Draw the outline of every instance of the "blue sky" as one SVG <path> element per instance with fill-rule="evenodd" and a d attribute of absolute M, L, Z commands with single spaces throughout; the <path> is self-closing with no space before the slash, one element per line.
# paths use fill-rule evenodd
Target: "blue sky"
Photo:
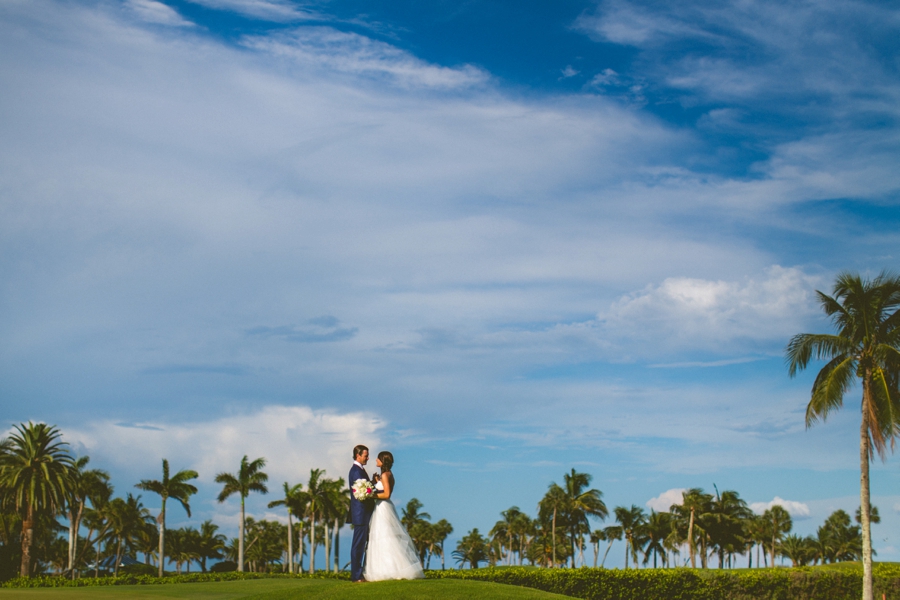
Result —
<path fill-rule="evenodd" d="M 802 423 L 812 373 L 788 379 L 782 350 L 793 333 L 827 329 L 812 296 L 844 268 L 871 275 L 898 262 L 900 11 L 890 3 L 844 2 L 293 2 L 286 0 L 10 1 L 0 5 L 0 340 L 0 402 L 9 423 L 34 419 L 58 424 L 78 451 L 112 472 L 120 492 L 158 472 L 161 458 L 202 473 L 193 522 L 211 517 L 236 531 L 237 504 L 216 504 L 214 474 L 234 470 L 243 454 L 267 457 L 273 483 L 304 481 L 311 467 L 344 477 L 355 442 L 395 451 L 399 501 L 418 496 L 435 518 L 449 518 L 460 535 L 475 526 L 485 530 L 513 503 L 531 513 L 546 487 L 573 467 L 591 473 L 609 505 L 662 506 L 679 488 L 734 489 L 758 507 L 779 498 L 795 513 L 797 531 L 810 534 L 832 510 L 858 505 L 857 397 L 849 396 L 846 410 L 807 432 Z M 900 483 L 894 458 L 874 467 L 873 492 L 884 519 L 873 535 L 879 557 L 900 560 Z M 251 501 L 251 513 L 264 517 L 267 497 Z"/>

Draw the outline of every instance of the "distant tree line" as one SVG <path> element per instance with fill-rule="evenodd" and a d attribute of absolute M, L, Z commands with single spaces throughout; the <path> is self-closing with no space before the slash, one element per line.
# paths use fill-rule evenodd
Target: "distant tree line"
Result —
<path fill-rule="evenodd" d="M 597 529 L 591 529 L 591 520 L 604 520 L 610 516 L 599 489 L 589 489 L 592 476 L 572 470 L 563 478 L 563 486 L 553 482 L 537 507 L 537 516 L 533 519 L 515 506 L 501 512 L 501 518 L 485 536 L 477 528 L 470 531 L 460 540 L 453 554 L 458 564 L 476 568 L 482 564 L 531 565 L 545 567 L 566 567 L 587 566 L 585 552 L 589 545 L 593 551 L 592 566 L 604 567 L 614 541 L 624 541 L 624 568 L 644 566 L 662 567 L 685 566 L 707 568 L 711 558 L 715 557 L 719 568 L 736 567 L 736 557 L 745 557 L 747 567 L 774 566 L 778 556 L 790 560 L 793 566 L 861 560 L 863 551 L 859 509 L 854 523 L 845 511 L 837 510 L 828 517 L 815 536 L 802 537 L 791 533 L 793 525 L 791 515 L 780 505 L 773 506 L 760 515 L 754 514 L 737 492 L 729 490 L 708 494 L 698 487 L 683 492 L 682 502 L 671 506 L 668 512 L 647 511 L 635 505 L 614 507 L 612 515 L 616 524 Z M 872 523 L 880 522 L 877 507 L 871 507 Z"/>

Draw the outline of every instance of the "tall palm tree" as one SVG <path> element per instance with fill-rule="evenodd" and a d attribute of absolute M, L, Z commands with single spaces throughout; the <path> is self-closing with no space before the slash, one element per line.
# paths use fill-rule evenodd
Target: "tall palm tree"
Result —
<path fill-rule="evenodd" d="M 196 471 L 187 469 L 179 471 L 174 475 L 170 477 L 170 471 L 167 459 L 162 459 L 163 476 L 161 480 L 143 480 L 134 487 L 157 494 L 161 497 L 161 508 L 157 520 L 159 531 L 159 542 L 158 557 L 159 561 L 158 576 L 162 578 L 164 574 L 165 552 L 166 501 L 170 498 L 176 500 L 181 504 L 189 517 L 192 515 L 189 502 L 190 496 L 197 493 L 197 488 L 188 482 L 199 477 Z"/>
<path fill-rule="evenodd" d="M 592 476 L 586 473 L 577 473 L 573 467 L 570 473 L 564 474 L 564 486 L 568 502 L 569 513 L 568 518 L 570 530 L 572 549 L 572 567 L 575 568 L 575 547 L 579 529 L 590 533 L 588 517 L 595 517 L 604 520 L 608 515 L 608 510 L 602 499 L 602 492 L 596 489 L 586 489 L 590 484 Z"/>
<path fill-rule="evenodd" d="M 776 554 L 779 544 L 786 534 L 792 529 L 792 521 L 789 513 L 781 505 L 775 505 L 765 511 L 762 516 L 767 525 L 767 533 L 770 538 L 769 549 L 771 562 L 771 566 L 774 567 Z"/>
<path fill-rule="evenodd" d="M 643 509 L 633 504 L 630 508 L 622 507 L 616 507 L 614 510 L 616 520 L 622 528 L 622 532 L 626 542 L 626 547 L 625 568 L 628 569 L 628 562 L 629 552 L 631 555 L 635 566 L 637 569 L 637 550 L 643 538 L 643 528 L 646 523 L 646 516 Z"/>
<path fill-rule="evenodd" d="M 692 568 L 696 568 L 696 541 L 699 536 L 702 542 L 706 533 L 700 524 L 700 520 L 708 513 L 713 499 L 712 495 L 704 493 L 701 488 L 693 488 L 682 492 L 682 504 L 671 505 L 671 510 L 680 528 L 679 534 L 686 536 L 686 540 L 689 546 L 689 555 Z M 706 563 L 705 543 L 701 549 L 701 564 L 705 569 Z"/>
<path fill-rule="evenodd" d="M 269 508 L 274 508 L 282 505 L 286 508 L 288 516 L 288 573 L 294 573 L 293 562 L 293 557 L 294 553 L 293 546 L 293 520 L 294 510 L 302 501 L 302 496 L 304 495 L 302 483 L 292 486 L 287 482 L 283 483 L 284 496 L 282 499 L 273 501 L 267 504 Z"/>
<path fill-rule="evenodd" d="M 347 485 L 342 478 L 335 479 L 332 485 L 330 503 L 333 509 L 333 571 L 337 574 L 340 570 L 340 531 L 342 527 L 346 525 L 350 509 L 350 496 L 346 493 Z"/>
<path fill-rule="evenodd" d="M 107 512 L 110 525 L 110 535 L 116 542 L 114 573 L 116 577 L 125 550 L 135 542 L 144 523 L 152 518 L 147 510 L 140 501 L 140 494 L 136 497 L 129 493 L 126 499 L 116 498 L 111 501 Z"/>
<path fill-rule="evenodd" d="M 233 494 L 238 493 L 241 499 L 241 514 L 239 526 L 238 571 L 242 572 L 244 568 L 244 540 L 245 518 L 245 498 L 252 492 L 266 494 L 268 490 L 265 483 L 268 479 L 268 475 L 260 470 L 267 464 L 265 458 L 258 458 L 251 462 L 244 454 L 237 474 L 223 473 L 216 474 L 215 482 L 223 484 L 223 488 L 218 497 L 218 502 L 222 503 Z"/>
<path fill-rule="evenodd" d="M 433 525 L 433 538 L 435 543 L 439 549 L 441 556 L 441 569 L 445 571 L 445 559 L 444 544 L 447 538 L 453 531 L 452 525 L 444 519 L 442 519 Z"/>
<path fill-rule="evenodd" d="M 71 473 L 75 463 L 66 443 L 62 441 L 61 434 L 55 426 L 30 422 L 14 426 L 15 432 L 6 440 L 4 452 L 0 453 L 0 486 L 7 489 L 7 495 L 12 505 L 22 518 L 22 557 L 20 569 L 21 576 L 28 577 L 31 573 L 31 557 L 36 516 L 43 513 L 56 514 L 65 507 L 66 495 L 71 485 Z"/>
<path fill-rule="evenodd" d="M 549 519 L 551 523 L 552 565 L 554 567 L 558 566 L 557 559 L 556 529 L 557 525 L 557 519 L 561 516 L 567 516 L 569 507 L 569 499 L 565 489 L 555 483 L 551 483 L 546 494 L 539 503 L 539 513 L 541 520 L 545 522 Z"/>
<path fill-rule="evenodd" d="M 900 426 L 900 293 L 900 278 L 883 272 L 871 280 L 845 272 L 837 276 L 831 297 L 817 290 L 819 303 L 837 330 L 836 334 L 798 334 L 791 339 L 786 349 L 786 357 L 791 378 L 806 367 L 811 360 L 828 360 L 815 379 L 806 413 L 806 427 L 810 426 L 842 407 L 844 397 L 857 379 L 862 385 L 860 440 L 860 494 L 863 557 L 863 600 L 873 600 L 872 550 L 871 537 L 869 465 L 876 454 L 884 460 L 889 446 L 892 451 Z"/>
<path fill-rule="evenodd" d="M 78 533 L 87 503 L 92 494 L 109 482 L 109 474 L 101 469 L 85 469 L 91 459 L 87 456 L 82 456 L 76 460 L 70 473 L 70 485 L 67 496 L 67 516 L 69 524 L 68 533 L 68 556 L 67 569 L 71 575 L 71 579 L 75 578 L 75 564 Z"/>
<path fill-rule="evenodd" d="M 609 526 L 601 530 L 604 538 L 608 543 L 607 548 L 605 551 L 600 567 L 604 568 L 606 559 L 613 543 L 615 541 L 621 540 L 623 536 L 623 530 L 621 526 Z"/>
<path fill-rule="evenodd" d="M 506 510 L 500 512 L 502 519 L 497 522 L 489 533 L 490 537 L 498 537 L 503 538 L 507 551 L 506 561 L 508 566 L 512 564 L 513 545 L 513 540 L 516 534 L 516 522 L 521 514 L 521 510 L 516 505 Z"/>
<path fill-rule="evenodd" d="M 672 530 L 672 514 L 665 512 L 658 512 L 651 510 L 650 514 L 647 518 L 645 530 L 646 529 L 647 545 L 644 551 L 644 559 L 643 564 L 648 564 L 651 553 L 653 557 L 653 568 L 657 568 L 657 557 L 662 556 L 663 567 L 667 562 L 665 543 Z"/>
<path fill-rule="evenodd" d="M 752 516 L 752 512 L 736 491 L 726 490 L 720 494 L 716 488 L 717 494 L 711 505 L 707 520 L 713 546 L 717 549 L 720 569 L 725 567 L 726 553 L 731 558 L 735 552 L 745 546 L 744 531 L 744 522 Z"/>
<path fill-rule="evenodd" d="M 309 572 L 313 573 L 315 569 L 316 535 L 316 518 L 326 512 L 330 504 L 330 492 L 328 480 L 323 477 L 325 474 L 325 469 L 311 469 L 306 491 L 307 503 L 307 514 L 310 521 L 309 544 L 310 548 L 309 551 L 310 563 Z"/>

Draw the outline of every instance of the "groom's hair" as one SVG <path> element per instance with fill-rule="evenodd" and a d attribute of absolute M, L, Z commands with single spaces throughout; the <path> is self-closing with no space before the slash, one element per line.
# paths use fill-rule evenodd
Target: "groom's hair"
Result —
<path fill-rule="evenodd" d="M 359 445 L 355 446 L 353 450 L 353 459 L 356 460 L 364 451 L 368 451 L 368 450 L 367 446 L 363 445 Z"/>

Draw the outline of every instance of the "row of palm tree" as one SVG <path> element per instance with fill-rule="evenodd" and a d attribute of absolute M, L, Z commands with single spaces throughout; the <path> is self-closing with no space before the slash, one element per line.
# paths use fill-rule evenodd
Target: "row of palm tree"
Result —
<path fill-rule="evenodd" d="M 746 556 L 748 567 L 754 567 L 754 549 L 757 567 L 774 565 L 777 557 L 789 558 L 795 566 L 862 559 L 861 511 L 857 510 L 856 525 L 852 525 L 849 515 L 841 510 L 835 511 L 813 537 L 803 538 L 789 534 L 793 525 L 790 514 L 780 505 L 774 505 L 760 515 L 754 514 L 737 492 L 729 490 L 709 494 L 698 488 L 683 491 L 681 503 L 672 505 L 669 511 L 647 511 L 635 505 L 614 507 L 612 514 L 616 524 L 591 531 L 589 519 L 604 520 L 608 515 L 599 490 L 589 488 L 591 476 L 574 470 L 564 475 L 564 486 L 552 483 L 538 505 L 538 515 L 534 520 L 515 506 L 501 512 L 501 518 L 485 537 L 476 528 L 462 538 L 453 554 L 459 564 L 476 568 L 479 563 L 521 565 L 525 562 L 544 567 L 586 565 L 584 554 L 587 540 L 593 548 L 593 567 L 603 567 L 614 541 L 625 541 L 624 568 L 652 565 L 666 567 L 679 565 L 678 557 L 685 551 L 684 564 L 708 569 L 710 559 L 716 556 L 719 568 L 734 567 L 736 556 Z M 871 507 L 872 522 L 879 522 L 877 507 Z M 600 545 L 605 542 L 606 547 L 600 560 Z"/>

